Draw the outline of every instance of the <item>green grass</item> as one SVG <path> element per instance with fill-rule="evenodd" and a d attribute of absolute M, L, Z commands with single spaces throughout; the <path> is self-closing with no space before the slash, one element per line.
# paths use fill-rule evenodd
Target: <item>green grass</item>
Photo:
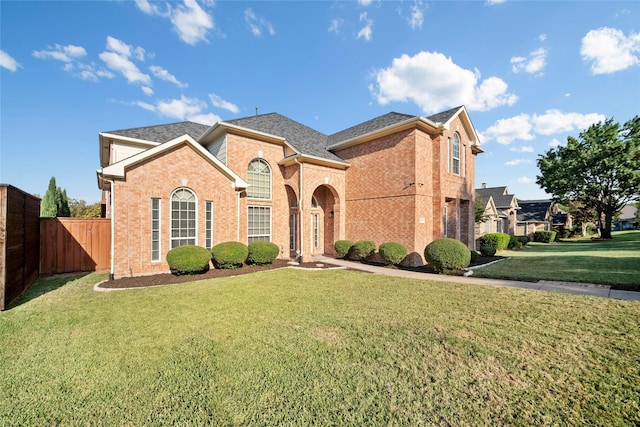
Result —
<path fill-rule="evenodd" d="M 92 291 L 93 284 L 107 275 L 41 279 L 10 309 L 0 314 L 0 425 L 446 425 L 636 425 L 640 423 L 640 303 L 512 289 L 400 279 L 351 271 L 305 271 L 285 269 L 234 277 L 153 288 L 101 293 Z"/>
<path fill-rule="evenodd" d="M 605 241 L 593 241 L 588 238 L 568 240 L 550 244 L 538 243 L 530 243 L 521 250 L 500 251 L 498 255 L 511 257 L 511 259 L 474 270 L 474 276 L 479 277 L 522 280 L 528 281 L 554 280 L 611 285 L 613 289 L 633 290 L 640 291 L 640 231 L 613 232 L 613 239 Z"/>

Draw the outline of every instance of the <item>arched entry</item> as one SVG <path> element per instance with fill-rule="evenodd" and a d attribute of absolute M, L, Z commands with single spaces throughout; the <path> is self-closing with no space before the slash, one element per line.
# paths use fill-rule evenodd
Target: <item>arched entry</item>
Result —
<path fill-rule="evenodd" d="M 339 214 L 339 207 L 337 194 L 331 186 L 327 185 L 321 185 L 315 189 L 312 196 L 309 214 L 309 239 L 304 239 L 309 241 L 309 249 L 311 255 L 335 255 L 334 244 Z"/>
<path fill-rule="evenodd" d="M 299 217 L 298 198 L 293 188 L 289 185 L 285 185 L 288 200 L 289 210 L 289 258 L 296 259 L 299 253 L 300 238 L 299 227 Z"/>

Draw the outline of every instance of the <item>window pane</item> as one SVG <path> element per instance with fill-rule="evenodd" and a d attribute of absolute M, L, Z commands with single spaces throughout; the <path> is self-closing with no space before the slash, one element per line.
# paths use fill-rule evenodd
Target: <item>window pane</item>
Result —
<path fill-rule="evenodd" d="M 171 247 L 175 247 L 186 244 L 196 244 L 196 198 L 194 193 L 188 189 L 182 188 L 174 192 L 172 196 L 171 203 L 172 208 L 171 215 Z"/>
<path fill-rule="evenodd" d="M 249 186 L 247 190 L 247 195 L 252 198 L 271 199 L 271 171 L 267 162 L 261 159 L 256 159 L 251 161 L 248 168 L 248 180 Z"/>

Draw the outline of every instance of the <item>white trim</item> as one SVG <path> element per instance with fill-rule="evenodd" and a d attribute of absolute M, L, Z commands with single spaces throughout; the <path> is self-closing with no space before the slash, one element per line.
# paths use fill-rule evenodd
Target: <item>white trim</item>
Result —
<path fill-rule="evenodd" d="M 150 240 L 151 245 L 150 249 L 151 261 L 152 263 L 156 263 L 161 261 L 162 248 L 162 222 L 161 217 L 162 211 L 161 207 L 162 203 L 162 199 L 157 197 L 151 197 L 150 216 L 151 227 Z M 154 241 L 153 236 L 153 230 L 154 232 L 153 223 L 154 219 L 153 218 L 153 203 L 154 199 L 158 201 L 158 208 L 157 206 L 158 214 L 158 225 L 157 229 L 158 235 L 158 258 L 156 259 L 153 258 L 153 245 Z"/>
<path fill-rule="evenodd" d="M 261 157 L 257 157 L 252 159 L 247 166 L 247 183 L 249 180 L 249 168 L 253 162 L 258 161 L 262 162 L 266 165 L 269 170 L 269 197 L 267 198 L 251 196 L 249 195 L 249 191 L 252 185 L 248 184 L 247 189 L 247 198 L 249 199 L 258 200 L 271 201 L 273 197 L 273 170 L 271 166 L 268 161 Z"/>
<path fill-rule="evenodd" d="M 195 214 L 194 237 L 194 245 L 198 245 L 198 204 L 198 197 L 195 191 L 190 188 L 185 186 L 181 186 L 173 190 L 169 198 L 170 217 L 169 232 L 169 246 L 171 250 L 174 246 L 173 245 L 173 241 L 178 240 L 182 240 L 191 239 L 190 235 L 189 237 L 172 237 L 173 223 L 173 197 L 177 191 L 182 190 L 186 190 L 193 194 L 195 201 L 195 208 L 194 210 Z"/>
<path fill-rule="evenodd" d="M 205 200 L 205 248 L 210 250 L 214 244 L 214 229 L 215 231 L 214 222 L 214 217 L 215 219 L 214 210 L 215 205 L 214 201 L 209 200 Z M 207 232 L 210 232 L 210 240 L 207 244 Z M 207 222 L 211 223 L 210 224 L 210 228 L 207 228 Z M 210 205 L 210 210 L 207 209 Z"/>
<path fill-rule="evenodd" d="M 272 219 L 273 218 L 272 211 L 272 207 L 269 205 L 247 205 L 247 244 L 250 243 L 249 240 L 250 237 L 261 237 L 266 236 L 268 237 L 268 241 L 272 241 L 273 226 Z M 268 235 L 263 234 L 249 235 L 249 225 L 250 224 L 249 217 L 249 212 L 250 208 L 255 208 L 268 209 L 269 215 L 269 231 Z"/>
<path fill-rule="evenodd" d="M 99 175 L 120 178 L 124 178 L 126 169 L 156 155 L 160 154 L 177 146 L 185 143 L 190 146 L 206 160 L 230 179 L 235 188 L 247 188 L 247 182 L 225 165 L 200 144 L 194 140 L 190 136 L 185 134 L 172 140 L 148 149 L 142 152 L 103 168 Z"/>

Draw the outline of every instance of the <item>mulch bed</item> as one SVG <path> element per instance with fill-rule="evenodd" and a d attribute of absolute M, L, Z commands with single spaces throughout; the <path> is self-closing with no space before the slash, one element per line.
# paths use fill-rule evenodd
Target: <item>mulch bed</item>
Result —
<path fill-rule="evenodd" d="M 127 288 L 136 288 L 188 282 L 240 275 L 292 266 L 286 260 L 278 259 L 269 265 L 245 265 L 241 268 L 233 270 L 211 269 L 206 273 L 195 275 L 187 275 L 179 276 L 168 273 L 133 277 L 127 277 L 104 282 L 99 285 L 100 288 L 110 289 Z M 338 266 L 324 263 L 309 262 L 311 263 L 301 263 L 295 267 L 319 269 L 322 268 L 335 268 Z"/>
<path fill-rule="evenodd" d="M 278 259 L 269 265 L 244 265 L 242 268 L 233 270 L 211 269 L 204 274 L 177 276 L 169 273 L 141 276 L 121 278 L 116 280 L 107 281 L 100 284 L 99 288 L 111 289 L 136 288 L 188 282 L 247 274 L 292 266 L 287 260 Z M 326 263 L 309 262 L 296 265 L 296 267 L 314 269 L 320 269 L 335 268 L 339 266 Z M 480 256 L 476 262 L 471 264 L 471 267 L 488 263 L 505 258 L 500 256 L 486 257 Z M 413 271 L 427 273 L 435 273 L 430 265 L 424 265 L 417 267 L 396 267 L 398 268 Z"/>

